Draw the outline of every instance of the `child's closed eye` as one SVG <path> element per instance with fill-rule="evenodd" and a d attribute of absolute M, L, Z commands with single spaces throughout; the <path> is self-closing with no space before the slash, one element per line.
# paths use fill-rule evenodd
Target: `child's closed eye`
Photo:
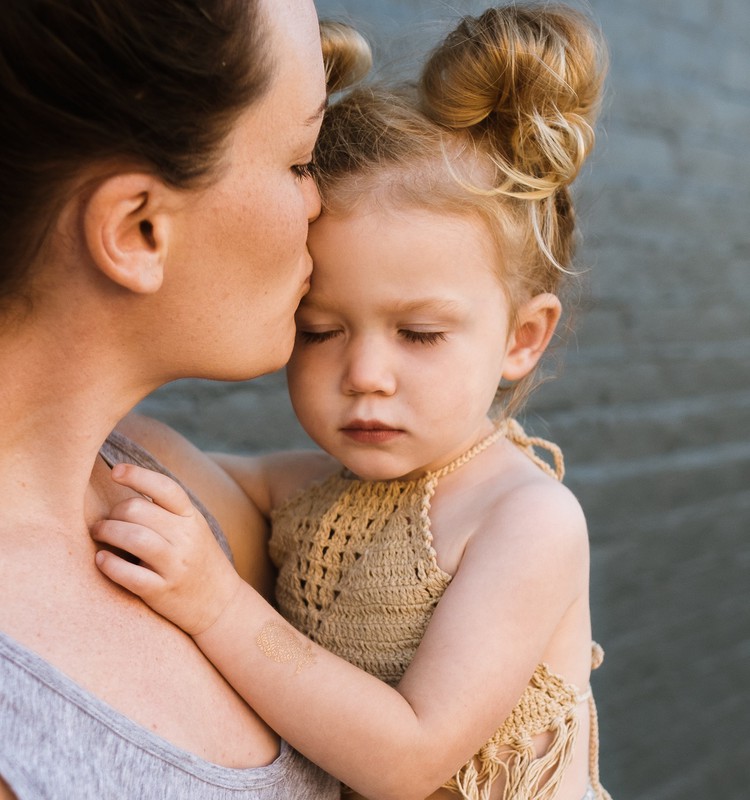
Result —
<path fill-rule="evenodd" d="M 305 344 L 318 344 L 330 340 L 339 334 L 339 330 L 318 331 L 298 330 L 297 335 L 299 341 Z"/>
<path fill-rule="evenodd" d="M 447 339 L 445 332 L 439 331 L 419 331 L 407 329 L 399 329 L 399 335 L 408 342 L 421 344 L 434 345 Z"/>

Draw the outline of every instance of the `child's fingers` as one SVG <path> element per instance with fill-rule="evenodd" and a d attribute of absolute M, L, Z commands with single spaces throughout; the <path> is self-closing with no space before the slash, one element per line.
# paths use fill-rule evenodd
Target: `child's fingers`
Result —
<path fill-rule="evenodd" d="M 154 503 L 172 513 L 182 516 L 188 516 L 192 513 L 194 508 L 189 497 L 182 487 L 171 478 L 158 472 L 135 465 L 129 464 L 118 464 L 111 471 L 112 478 L 118 483 L 152 499 Z"/>
<path fill-rule="evenodd" d="M 91 535 L 94 540 L 101 543 L 110 545 L 126 552 L 148 565 L 163 564 L 165 560 L 169 558 L 169 544 L 160 534 L 153 530 L 133 523 L 116 520 L 107 519 L 95 523 L 91 528 Z"/>
<path fill-rule="evenodd" d="M 146 567 L 131 563 L 112 552 L 101 550 L 96 553 L 95 561 L 98 567 L 105 576 L 129 591 L 147 600 L 151 596 L 162 588 L 163 580 L 159 575 Z"/>

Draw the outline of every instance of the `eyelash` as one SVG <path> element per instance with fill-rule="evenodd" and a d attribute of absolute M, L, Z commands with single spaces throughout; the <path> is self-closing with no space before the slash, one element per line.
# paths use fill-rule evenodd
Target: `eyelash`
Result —
<path fill-rule="evenodd" d="M 417 331 L 402 329 L 398 332 L 407 342 L 411 343 L 429 345 L 435 345 L 442 341 L 446 340 L 446 336 L 445 332 Z M 301 341 L 306 344 L 315 344 L 322 343 L 331 339 L 338 335 L 339 331 L 325 331 L 321 332 L 305 331 L 303 330 L 298 332 L 298 336 Z"/>
<path fill-rule="evenodd" d="M 407 342 L 424 344 L 429 345 L 435 345 L 442 341 L 446 341 L 446 333 L 439 331 L 416 331 L 403 329 L 398 332 Z"/>
<path fill-rule="evenodd" d="M 306 344 L 315 344 L 327 341 L 335 337 L 338 333 L 338 331 L 327 331 L 321 332 L 305 331 L 298 331 L 298 336 L 301 341 Z"/>
<path fill-rule="evenodd" d="M 303 164 L 292 165 L 292 171 L 299 180 L 303 180 L 316 177 L 316 166 L 314 162 L 310 161 L 310 162 Z"/>

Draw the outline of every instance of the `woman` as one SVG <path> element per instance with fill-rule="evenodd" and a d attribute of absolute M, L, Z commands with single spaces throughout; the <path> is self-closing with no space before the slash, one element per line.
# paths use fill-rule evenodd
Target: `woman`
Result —
<path fill-rule="evenodd" d="M 108 475 L 118 458 L 144 458 L 134 439 L 170 468 L 209 508 L 231 544 L 259 521 L 239 489 L 175 432 L 152 423 L 133 421 L 101 447 L 118 421 L 145 395 L 169 380 L 188 376 L 243 380 L 281 367 L 292 349 L 294 311 L 308 284 L 307 223 L 319 213 L 319 197 L 306 171 L 323 113 L 325 89 L 317 21 L 311 0 L 137 0 L 12 0 L 0 10 L 1 141 L 0 260 L 2 271 L 0 321 L 2 511 L 0 526 L 0 797 L 284 798 L 336 796 L 336 784 L 286 746 L 232 690 L 183 633 L 97 573 L 89 527 L 124 496 Z M 263 589 L 266 556 L 245 546 L 233 552 L 238 570 Z"/>

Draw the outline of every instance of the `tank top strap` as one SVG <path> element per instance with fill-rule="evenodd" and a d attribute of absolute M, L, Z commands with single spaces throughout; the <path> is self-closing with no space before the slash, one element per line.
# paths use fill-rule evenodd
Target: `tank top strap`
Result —
<path fill-rule="evenodd" d="M 518 421 L 512 418 L 499 420 L 493 432 L 480 441 L 453 461 L 438 470 L 428 473 L 425 477 L 431 481 L 435 481 L 451 473 L 485 450 L 501 438 L 506 437 L 521 450 L 541 469 L 547 474 L 559 481 L 563 479 L 565 472 L 563 455 L 561 449 L 557 445 L 542 438 L 528 436 Z M 540 447 L 549 453 L 553 461 L 551 465 L 537 454 L 535 447 Z"/>

